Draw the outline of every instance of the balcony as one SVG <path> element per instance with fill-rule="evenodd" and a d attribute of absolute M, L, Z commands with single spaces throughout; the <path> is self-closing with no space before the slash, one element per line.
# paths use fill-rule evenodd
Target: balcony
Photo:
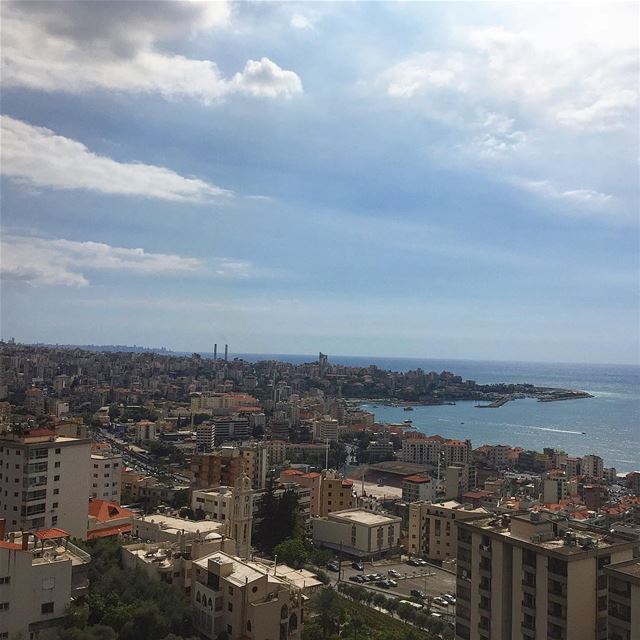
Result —
<path fill-rule="evenodd" d="M 550 623 L 565 629 L 567 625 L 566 619 L 560 615 L 553 615 L 550 613 L 548 613 L 547 619 Z"/>
<path fill-rule="evenodd" d="M 523 614 L 531 616 L 531 617 L 535 618 L 536 614 L 535 604 L 534 606 L 532 602 L 531 604 L 526 604 L 525 601 L 522 601 L 522 610 Z"/>

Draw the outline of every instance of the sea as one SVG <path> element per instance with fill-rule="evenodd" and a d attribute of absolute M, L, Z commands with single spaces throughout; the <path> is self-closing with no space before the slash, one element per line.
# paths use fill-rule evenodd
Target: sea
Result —
<path fill-rule="evenodd" d="M 403 372 L 420 368 L 426 371 L 448 371 L 481 384 L 494 383 L 524 383 L 586 391 L 595 397 L 590 398 L 543 403 L 530 399 L 515 400 L 495 409 L 479 409 L 473 401 L 456 402 L 454 406 L 416 406 L 410 413 L 402 408 L 364 403 L 362 407 L 374 413 L 377 422 L 400 423 L 410 419 L 417 430 L 430 435 L 437 434 L 450 438 L 471 439 L 474 448 L 483 444 L 503 444 L 541 451 L 545 446 L 562 449 L 572 456 L 595 454 L 603 458 L 607 467 L 615 467 L 619 473 L 640 469 L 640 365 L 624 365 L 548 363 L 349 356 L 329 356 L 329 363 L 358 367 L 365 367 L 374 364 L 382 369 Z M 231 354 L 251 362 L 262 360 L 278 360 L 296 364 L 317 361 L 317 356 L 281 354 Z"/>

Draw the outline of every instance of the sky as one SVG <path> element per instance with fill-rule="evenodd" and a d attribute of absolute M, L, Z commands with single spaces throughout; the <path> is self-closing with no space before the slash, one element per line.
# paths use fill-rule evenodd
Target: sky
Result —
<path fill-rule="evenodd" d="M 638 8 L 637 3 L 325 3 L 91 2 L 2 2 L 2 53 L 1 336 L 24 342 L 130 344 L 210 352 L 215 341 L 238 353 L 306 353 L 571 362 L 640 363 Z"/>

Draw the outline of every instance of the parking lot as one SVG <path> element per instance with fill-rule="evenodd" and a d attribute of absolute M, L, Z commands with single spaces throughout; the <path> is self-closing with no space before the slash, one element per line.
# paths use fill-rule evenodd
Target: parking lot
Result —
<path fill-rule="evenodd" d="M 342 563 L 340 579 L 355 584 L 348 579 L 353 576 L 377 573 L 387 578 L 389 569 L 399 573 L 400 577 L 393 578 L 397 581 L 397 587 L 392 587 L 388 589 L 380 588 L 371 582 L 360 583 L 361 586 L 401 598 L 409 599 L 412 590 L 419 590 L 431 598 L 446 593 L 455 594 L 455 576 L 451 573 L 434 566 L 418 567 L 411 566 L 405 562 L 391 561 L 365 562 L 363 572 L 351 567 L 351 560 L 344 560 Z M 450 604 L 447 608 L 433 603 L 433 609 L 445 613 L 454 614 L 455 607 Z M 328 572 L 333 581 L 338 579 L 337 572 Z"/>

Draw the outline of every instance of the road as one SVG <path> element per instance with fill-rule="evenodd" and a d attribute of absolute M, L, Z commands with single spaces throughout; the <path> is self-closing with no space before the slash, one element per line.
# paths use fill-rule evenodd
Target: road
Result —
<path fill-rule="evenodd" d="M 425 593 L 430 597 L 441 595 L 445 593 L 455 593 L 456 587 L 456 578 L 452 573 L 430 565 L 426 567 L 413 567 L 405 562 L 391 561 L 364 562 L 364 571 L 359 571 L 351 567 L 351 560 L 342 561 L 341 581 L 347 581 L 351 584 L 359 584 L 349 581 L 349 577 L 361 574 L 379 573 L 386 577 L 388 571 L 392 569 L 397 571 L 404 577 L 397 579 L 398 587 L 390 589 L 379 588 L 370 583 L 362 583 L 360 586 L 400 598 L 409 599 L 411 590 L 416 589 Z M 455 606 L 443 607 L 434 604 L 432 610 L 453 615 L 455 611 Z M 334 572 L 328 572 L 333 582 L 337 582 L 338 574 Z"/>

